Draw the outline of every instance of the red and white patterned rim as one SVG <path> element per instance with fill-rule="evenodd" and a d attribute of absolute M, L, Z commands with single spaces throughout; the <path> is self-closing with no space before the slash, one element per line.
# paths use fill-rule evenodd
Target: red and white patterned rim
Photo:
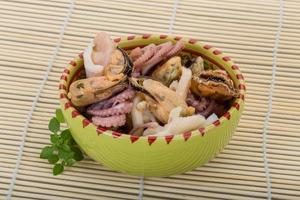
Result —
<path fill-rule="evenodd" d="M 206 128 L 201 128 L 197 130 L 190 132 L 186 132 L 178 135 L 156 136 L 139 136 L 124 134 L 101 127 L 97 127 L 93 124 L 76 110 L 72 105 L 67 96 L 67 89 L 68 91 L 67 83 L 70 83 L 76 75 L 83 67 L 78 65 L 78 60 L 83 59 L 83 53 L 81 53 L 74 60 L 70 61 L 69 65 L 65 68 L 60 78 L 60 82 L 59 87 L 60 94 L 59 95 L 61 103 L 63 103 L 65 110 L 71 109 L 71 118 L 80 118 L 82 121 L 82 127 L 84 128 L 88 126 L 94 126 L 95 130 L 98 135 L 102 135 L 103 134 L 112 136 L 114 138 L 127 137 L 130 141 L 132 145 L 141 139 L 147 140 L 147 141 L 150 146 L 158 140 L 165 140 L 166 144 L 171 144 L 172 141 L 177 140 L 181 140 L 188 141 L 192 137 L 199 135 L 204 136 L 207 131 L 213 128 L 221 125 L 223 121 L 232 119 L 231 118 L 232 113 L 240 110 L 240 104 L 244 103 L 246 87 L 245 85 L 244 78 L 237 65 L 233 63 L 232 59 L 228 56 L 224 55 L 221 51 L 207 44 L 202 44 L 195 39 L 188 39 L 187 42 L 191 45 L 200 45 L 204 50 L 209 51 L 215 56 L 220 57 L 223 61 L 228 62 L 228 64 L 236 77 L 237 81 L 236 80 L 240 94 L 239 96 L 232 105 L 232 106 L 220 119 L 214 122 Z M 152 37 L 158 37 L 158 39 L 164 39 L 168 38 L 173 39 L 177 41 L 183 38 L 179 36 L 158 35 L 160 36 L 155 35 L 145 34 L 141 36 L 130 35 L 125 38 L 115 38 L 114 41 L 116 43 L 127 40 L 128 41 L 132 41 L 136 39 L 141 39 L 141 38 L 146 40 Z M 197 54 L 203 56 L 207 60 L 212 63 L 221 68 L 226 68 L 216 61 L 216 60 L 201 54 L 201 53 L 188 50 L 189 52 Z M 75 74 L 71 78 L 71 71 L 76 70 Z"/>

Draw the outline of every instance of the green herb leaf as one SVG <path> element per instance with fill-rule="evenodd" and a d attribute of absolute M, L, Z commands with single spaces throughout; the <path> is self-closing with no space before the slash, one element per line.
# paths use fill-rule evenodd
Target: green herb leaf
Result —
<path fill-rule="evenodd" d="M 59 138 L 60 137 L 56 134 L 52 134 L 51 136 L 50 134 L 50 140 L 52 144 L 54 144 L 58 142 Z"/>
<path fill-rule="evenodd" d="M 75 160 L 71 159 L 70 159 L 66 161 L 66 165 L 69 166 L 71 166 L 75 164 Z"/>
<path fill-rule="evenodd" d="M 77 147 L 73 147 L 71 148 L 74 153 L 74 156 L 73 156 L 76 161 L 80 161 L 84 159 L 84 157 L 81 150 Z"/>
<path fill-rule="evenodd" d="M 64 170 L 64 166 L 61 164 L 55 164 L 53 168 L 53 175 L 57 175 L 62 173 Z"/>
<path fill-rule="evenodd" d="M 56 109 L 56 117 L 58 121 L 58 122 L 63 123 L 65 122 L 64 117 L 62 113 L 62 110 L 60 109 Z"/>
<path fill-rule="evenodd" d="M 58 118 L 53 117 L 50 121 L 48 127 L 51 132 L 56 133 L 58 132 L 60 128 L 60 124 L 58 120 L 56 119 Z"/>
<path fill-rule="evenodd" d="M 69 141 L 69 144 L 72 145 L 76 145 L 76 143 L 74 139 L 72 137 Z"/>
<path fill-rule="evenodd" d="M 49 146 L 47 146 L 43 148 L 40 154 L 40 158 L 47 159 L 52 155 L 53 155 L 53 149 L 54 151 L 53 147 Z"/>
<path fill-rule="evenodd" d="M 62 147 L 63 150 L 67 152 L 70 152 L 71 150 L 70 146 L 66 144 L 63 144 Z"/>
<path fill-rule="evenodd" d="M 55 164 L 59 159 L 60 158 L 56 155 L 52 155 L 54 154 L 51 155 L 47 158 L 49 163 L 51 164 Z"/>
<path fill-rule="evenodd" d="M 60 132 L 60 123 L 63 123 L 65 121 L 63 117 L 61 109 L 56 109 L 56 116 L 51 119 L 48 126 L 49 129 L 53 134 L 50 135 L 50 140 L 53 146 L 47 146 L 43 148 L 40 154 L 40 158 L 47 159 L 49 163 L 54 164 L 53 171 L 53 175 L 58 175 L 64 171 L 64 166 L 70 166 L 74 165 L 76 161 L 81 161 L 84 157 L 81 151 L 77 146 L 76 142 L 75 142 L 69 129 L 66 129 Z"/>
<path fill-rule="evenodd" d="M 61 132 L 61 137 L 63 141 L 68 141 L 72 139 L 72 136 L 69 130 L 70 129 L 65 129 L 65 130 Z"/>
<path fill-rule="evenodd" d="M 66 151 L 62 149 L 60 149 L 58 153 L 58 157 L 61 159 L 65 160 L 66 161 L 72 158 L 73 158 L 74 154 L 72 151 Z"/>

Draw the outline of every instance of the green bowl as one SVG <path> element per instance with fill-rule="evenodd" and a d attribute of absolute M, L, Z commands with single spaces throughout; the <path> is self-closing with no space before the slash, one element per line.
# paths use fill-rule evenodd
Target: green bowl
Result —
<path fill-rule="evenodd" d="M 103 129 L 94 125 L 74 108 L 67 97 L 68 88 L 70 84 L 83 68 L 83 61 L 82 54 L 79 54 L 65 69 L 61 77 L 59 86 L 60 98 L 60 104 L 67 123 L 75 140 L 86 154 L 96 161 L 111 169 L 128 174 L 143 176 L 168 176 L 178 174 L 189 171 L 204 164 L 210 160 L 224 148 L 231 138 L 237 126 L 244 107 L 245 83 L 242 75 L 240 71 L 230 58 L 217 49 L 209 45 L 200 43 L 196 40 L 183 38 L 187 47 L 183 50 L 192 54 L 202 56 L 206 64 L 226 70 L 239 90 L 240 96 L 233 103 L 231 108 L 218 120 L 207 127 L 177 135 L 159 136 L 142 136 L 140 137 Z M 138 46 L 144 46 L 151 43 L 159 44 L 168 41 L 176 42 L 182 38 L 165 35 L 152 35 L 147 34 L 140 36 L 131 36 L 113 39 L 121 48 L 128 49 L 132 49 Z"/>

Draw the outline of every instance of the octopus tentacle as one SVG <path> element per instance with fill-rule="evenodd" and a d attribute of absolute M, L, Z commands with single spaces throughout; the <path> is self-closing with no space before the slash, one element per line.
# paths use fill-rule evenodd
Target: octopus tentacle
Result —
<path fill-rule="evenodd" d="M 189 106 L 191 106 L 195 107 L 196 111 L 196 112 L 200 113 L 198 112 L 203 112 L 206 108 L 208 106 L 209 102 L 205 97 L 201 97 L 200 99 L 196 99 L 195 96 L 190 93 L 189 93 L 187 97 L 186 101 Z"/>
<path fill-rule="evenodd" d="M 157 47 L 158 49 L 158 50 L 155 55 L 144 63 L 142 68 L 142 74 L 146 74 L 152 67 L 164 59 L 166 54 L 171 50 L 173 46 L 171 42 L 167 42 L 162 44 Z"/>
<path fill-rule="evenodd" d="M 207 117 L 211 114 L 213 113 L 214 108 L 216 104 L 215 100 L 212 99 L 209 104 L 206 108 L 206 109 L 199 113 L 200 114 L 205 117 Z"/>
<path fill-rule="evenodd" d="M 206 98 L 206 97 L 195 98 L 195 97 L 193 94 L 189 93 L 187 97 L 186 101 L 189 106 L 193 106 L 195 108 L 197 113 L 203 115 L 201 116 L 207 117 L 214 113 L 219 117 L 223 115 L 226 111 L 226 108 L 222 105 L 216 102 L 215 100 Z"/>
<path fill-rule="evenodd" d="M 133 98 L 135 94 L 135 91 L 131 89 L 127 89 L 117 95 L 107 100 L 104 105 L 103 108 L 110 108 L 108 107 L 114 106 L 118 104 L 127 101 L 125 100 L 129 100 Z"/>
<path fill-rule="evenodd" d="M 142 49 L 144 52 L 150 49 L 151 48 L 156 47 L 156 45 L 152 43 L 148 45 L 142 48 Z"/>
<path fill-rule="evenodd" d="M 123 115 L 119 115 L 107 117 L 103 117 L 97 116 L 92 117 L 92 119 L 93 123 L 97 126 L 108 127 L 116 127 L 125 125 L 126 121 L 126 116 L 124 113 Z"/>
<path fill-rule="evenodd" d="M 132 60 L 133 62 L 140 57 L 143 53 L 142 49 L 140 47 L 136 47 L 136 48 L 132 50 L 129 56 Z"/>
<path fill-rule="evenodd" d="M 91 105 L 87 108 L 87 112 L 89 112 L 91 110 L 99 109 L 103 109 L 104 107 L 104 106 L 108 100 L 104 100 L 102 101 L 101 101 L 97 103 Z"/>
<path fill-rule="evenodd" d="M 135 69 L 139 71 L 139 70 L 147 60 L 151 59 L 151 57 L 155 54 L 155 50 L 156 46 L 153 44 L 151 44 L 143 48 L 144 53 L 138 58 L 135 60 L 133 64 Z"/>
<path fill-rule="evenodd" d="M 179 40 L 181 41 L 178 41 L 168 53 L 167 52 L 166 59 L 167 59 L 172 57 L 179 53 L 185 46 L 183 41 Z"/>
<path fill-rule="evenodd" d="M 113 97 L 99 102 L 91 105 L 87 109 L 88 113 L 91 110 L 96 110 L 108 108 L 117 104 L 133 98 L 134 97 L 135 91 L 131 89 L 127 89 L 125 90 Z"/>
<path fill-rule="evenodd" d="M 124 102 L 110 108 L 99 110 L 90 110 L 89 109 L 88 114 L 99 116 L 101 117 L 110 116 L 124 114 L 126 114 L 130 112 L 132 108 L 132 103 L 130 102 Z"/>

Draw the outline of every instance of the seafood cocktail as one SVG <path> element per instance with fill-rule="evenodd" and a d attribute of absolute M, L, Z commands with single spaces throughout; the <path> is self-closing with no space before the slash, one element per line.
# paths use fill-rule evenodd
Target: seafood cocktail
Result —
<path fill-rule="evenodd" d="M 213 47 L 202 45 L 179 38 L 151 36 L 136 38 L 131 36 L 119 43 L 111 39 L 107 33 L 99 33 L 86 48 L 81 57 L 71 63 L 75 66 L 66 70 L 70 73 L 62 78 L 60 87 L 63 93 L 61 103 L 65 110 L 64 114 L 72 132 L 73 137 L 85 152 L 96 160 L 114 169 L 132 174 L 151 176 L 164 176 L 183 172 L 194 168 L 210 159 L 228 142 L 237 124 L 243 106 L 244 96 L 244 86 L 241 74 L 228 57 L 224 59 L 221 55 L 208 51 Z M 171 163 L 160 162 L 160 157 L 169 155 L 178 151 L 178 158 L 166 159 Z M 201 149 L 205 151 L 193 152 Z M 212 143 L 216 145 L 209 147 Z M 219 136 L 215 134 L 224 134 Z"/>

